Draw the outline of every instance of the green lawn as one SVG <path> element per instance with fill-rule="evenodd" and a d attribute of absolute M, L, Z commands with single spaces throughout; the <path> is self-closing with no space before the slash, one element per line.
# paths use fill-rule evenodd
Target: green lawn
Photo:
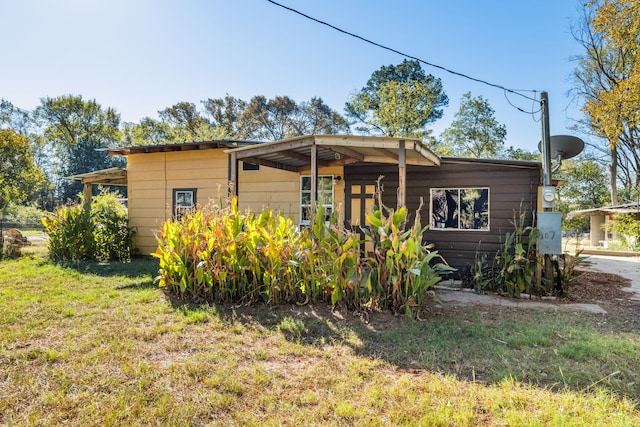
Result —
<path fill-rule="evenodd" d="M 412 321 L 385 313 L 373 313 L 366 318 L 321 307 L 223 307 L 186 305 L 168 299 L 152 283 L 158 265 L 152 260 L 140 260 L 127 264 L 78 264 L 62 267 L 35 255 L 0 262 L 0 425 L 341 425 L 640 425 L 637 403 L 640 396 L 640 340 L 637 328 L 594 314 L 489 307 L 462 309 L 434 308 L 424 321 Z"/>

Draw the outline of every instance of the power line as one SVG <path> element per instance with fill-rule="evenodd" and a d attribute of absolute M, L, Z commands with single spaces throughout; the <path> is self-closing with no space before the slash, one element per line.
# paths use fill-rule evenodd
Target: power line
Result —
<path fill-rule="evenodd" d="M 417 61 L 429 66 L 439 69 L 451 74 L 473 81 L 503 90 L 506 93 L 511 93 L 532 101 L 537 102 L 538 100 L 529 96 L 525 95 L 519 92 L 530 92 L 535 93 L 539 92 L 535 90 L 519 89 L 510 89 L 498 84 L 493 83 L 458 72 L 436 64 L 431 63 L 422 59 L 376 42 L 361 36 L 342 29 L 326 22 L 315 18 L 297 10 L 272 0 L 267 0 L 268 2 L 318 23 L 329 27 L 337 31 L 375 46 Z M 527 112 L 508 102 L 515 108 L 527 114 L 536 114 L 533 112 Z"/>

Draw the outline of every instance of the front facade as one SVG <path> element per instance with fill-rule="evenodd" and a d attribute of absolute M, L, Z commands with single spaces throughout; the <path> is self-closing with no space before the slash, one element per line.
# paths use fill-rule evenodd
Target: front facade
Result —
<path fill-rule="evenodd" d="M 525 215 L 525 225 L 532 225 L 537 207 L 538 190 L 541 180 L 541 163 L 497 160 L 482 160 L 444 157 L 438 167 L 410 167 L 407 171 L 407 194 L 406 205 L 413 221 L 422 199 L 422 207 L 419 212 L 422 226 L 429 225 L 424 242 L 431 243 L 450 265 L 466 273 L 478 253 L 486 253 L 490 258 L 499 250 L 506 234 L 514 231 L 513 221 L 518 220 L 521 213 Z M 345 180 L 347 184 L 347 216 L 362 223 L 363 219 L 359 210 L 362 189 L 371 191 L 377 177 L 383 175 L 383 204 L 395 208 L 398 179 L 392 167 L 376 165 L 353 165 L 345 168 Z M 351 194 L 354 188 L 357 194 Z"/>
<path fill-rule="evenodd" d="M 513 231 L 512 221 L 521 212 L 529 212 L 528 220 L 530 224 L 536 209 L 541 170 L 540 163 L 446 158 L 441 159 L 426 149 L 419 140 L 366 137 L 306 136 L 267 144 L 261 144 L 233 141 L 220 141 L 110 150 L 111 155 L 125 155 L 128 160 L 127 172 L 130 225 L 137 229 L 136 245 L 143 255 L 151 253 L 157 249 L 156 235 L 165 220 L 177 217 L 186 210 L 212 203 L 225 204 L 230 193 L 237 195 L 240 209 L 256 212 L 269 208 L 288 216 L 302 226 L 307 224 L 314 199 L 328 211 L 335 211 L 346 226 L 356 230 L 366 224 L 365 215 L 373 210 L 376 181 L 383 174 L 383 204 L 392 208 L 405 204 L 413 218 L 422 198 L 421 223 L 430 226 L 425 238 L 452 266 L 465 271 L 474 260 L 477 252 L 495 254 L 507 232 Z"/>

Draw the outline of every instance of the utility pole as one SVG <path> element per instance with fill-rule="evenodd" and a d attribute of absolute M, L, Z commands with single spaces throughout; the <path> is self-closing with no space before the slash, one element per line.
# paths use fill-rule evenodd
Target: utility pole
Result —
<path fill-rule="evenodd" d="M 542 129 L 542 143 L 541 143 L 543 162 L 543 212 L 549 212 L 553 211 L 551 198 L 547 200 L 547 194 L 551 194 L 555 199 L 555 192 L 552 186 L 551 149 L 551 143 L 549 119 L 549 104 L 547 91 L 543 91 L 540 95 L 540 101 L 542 117 L 541 121 Z M 553 264 L 551 254 L 543 253 L 543 265 L 542 278 L 546 283 L 548 287 L 553 281 Z M 538 225 L 540 225 L 540 215 L 538 215 Z M 539 239 L 545 239 L 545 235 L 541 235 Z"/>

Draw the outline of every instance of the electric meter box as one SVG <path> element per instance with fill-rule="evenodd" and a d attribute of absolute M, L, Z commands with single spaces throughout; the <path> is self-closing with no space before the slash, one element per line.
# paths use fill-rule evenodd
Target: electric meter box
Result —
<path fill-rule="evenodd" d="M 538 229 L 539 233 L 538 240 L 538 250 L 541 255 L 562 254 L 562 212 L 537 212 L 538 222 Z"/>
<path fill-rule="evenodd" d="M 546 209 L 549 208 L 554 208 L 556 203 L 556 197 L 555 195 L 556 191 L 554 186 L 541 186 L 541 191 L 542 207 Z"/>

